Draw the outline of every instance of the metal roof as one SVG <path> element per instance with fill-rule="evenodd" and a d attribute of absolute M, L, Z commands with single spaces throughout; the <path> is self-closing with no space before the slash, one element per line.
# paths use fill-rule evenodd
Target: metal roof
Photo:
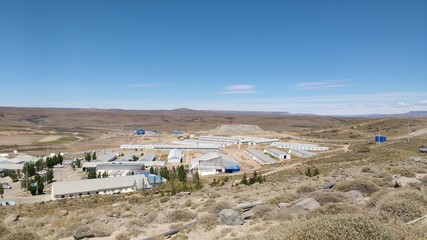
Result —
<path fill-rule="evenodd" d="M 251 156 L 256 157 L 253 159 L 257 161 L 261 164 L 272 164 L 276 162 L 271 158 L 266 155 L 260 151 L 253 149 L 246 149 L 245 151 L 251 155 Z"/>
<path fill-rule="evenodd" d="M 192 159 L 191 162 L 191 169 L 200 169 L 213 168 L 217 169 L 218 168 L 220 169 L 226 167 L 239 166 L 239 163 L 233 158 L 227 155 L 222 154 L 217 152 L 210 152 L 208 153 L 207 153 Z"/>
<path fill-rule="evenodd" d="M 175 158 L 176 159 L 180 159 L 182 158 L 182 154 L 181 150 L 177 149 L 173 149 L 169 151 L 168 158 L 169 159 Z"/>
<path fill-rule="evenodd" d="M 151 188 L 147 180 L 147 178 L 143 175 L 132 175 L 134 176 L 113 177 L 89 179 L 70 181 L 58 182 L 54 182 L 52 185 L 52 196 L 74 194 L 92 192 L 110 190 L 121 189 L 129 187 L 133 187 L 136 183 L 138 189 L 142 189 L 142 182 L 144 181 L 148 188 Z"/>
<path fill-rule="evenodd" d="M 267 153 L 269 152 L 274 154 L 279 155 L 289 156 L 289 153 L 285 152 L 275 149 L 266 149 Z"/>

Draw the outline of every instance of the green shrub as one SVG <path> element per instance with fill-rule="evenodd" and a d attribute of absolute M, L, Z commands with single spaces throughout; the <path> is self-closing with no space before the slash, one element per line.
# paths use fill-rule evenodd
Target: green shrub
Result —
<path fill-rule="evenodd" d="M 300 220 L 294 221 L 285 226 L 281 225 L 270 229 L 266 234 L 259 236 L 262 239 L 277 239 L 300 240 L 316 239 L 329 240 L 338 240 L 343 239 L 362 240 L 369 239 L 388 240 L 399 239 L 387 226 L 380 223 L 363 215 L 347 214 L 339 214 L 337 215 L 330 215 L 322 216 L 306 220 Z"/>
<path fill-rule="evenodd" d="M 309 177 L 311 177 L 316 176 L 320 174 L 320 170 L 318 168 L 314 168 L 308 167 L 305 171 L 305 175 Z"/>

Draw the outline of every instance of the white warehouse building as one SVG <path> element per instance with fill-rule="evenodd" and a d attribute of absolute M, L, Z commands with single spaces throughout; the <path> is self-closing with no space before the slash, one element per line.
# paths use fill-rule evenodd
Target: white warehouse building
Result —
<path fill-rule="evenodd" d="M 191 160 L 190 169 L 194 171 L 198 171 L 201 176 L 216 174 L 225 172 L 226 173 L 231 173 L 240 171 L 240 166 L 238 162 L 233 158 L 229 156 L 215 152 L 210 152 L 205 154 L 204 154 Z"/>
<path fill-rule="evenodd" d="M 306 150 L 315 151 L 325 151 L 329 150 L 329 147 L 320 146 L 316 144 L 297 143 L 291 142 L 274 142 L 270 144 L 273 146 L 275 146 L 279 148 L 296 149 Z"/>
<path fill-rule="evenodd" d="M 152 186 L 148 181 L 147 177 L 143 175 L 132 175 L 134 176 L 129 176 L 110 178 L 104 178 L 90 179 L 69 181 L 59 182 L 53 182 L 52 187 L 51 199 L 53 200 L 86 196 L 94 195 L 126 193 L 127 192 L 132 192 L 138 190 L 151 188 Z"/>
<path fill-rule="evenodd" d="M 312 157 L 317 155 L 318 154 L 307 151 L 299 149 L 289 149 L 289 153 L 298 157 L 305 158 L 307 158 Z"/>

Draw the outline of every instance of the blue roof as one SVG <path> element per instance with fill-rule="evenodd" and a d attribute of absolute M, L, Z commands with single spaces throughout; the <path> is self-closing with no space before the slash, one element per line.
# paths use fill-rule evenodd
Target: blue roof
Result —
<path fill-rule="evenodd" d="M 161 177 L 160 175 L 150 174 L 152 173 L 148 172 L 144 171 L 146 172 L 138 172 L 138 175 L 143 175 L 147 177 L 149 183 L 152 184 L 156 183 L 157 184 L 162 182 L 166 182 L 166 179 Z"/>

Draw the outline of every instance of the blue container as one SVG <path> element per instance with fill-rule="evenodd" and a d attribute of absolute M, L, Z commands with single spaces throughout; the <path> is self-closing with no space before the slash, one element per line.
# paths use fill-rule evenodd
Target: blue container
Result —
<path fill-rule="evenodd" d="M 387 140 L 386 136 L 375 136 L 375 142 L 381 143 L 382 142 L 386 142 Z"/>
<path fill-rule="evenodd" d="M 144 135 L 145 134 L 145 130 L 141 129 L 138 129 L 136 132 L 137 135 Z"/>

